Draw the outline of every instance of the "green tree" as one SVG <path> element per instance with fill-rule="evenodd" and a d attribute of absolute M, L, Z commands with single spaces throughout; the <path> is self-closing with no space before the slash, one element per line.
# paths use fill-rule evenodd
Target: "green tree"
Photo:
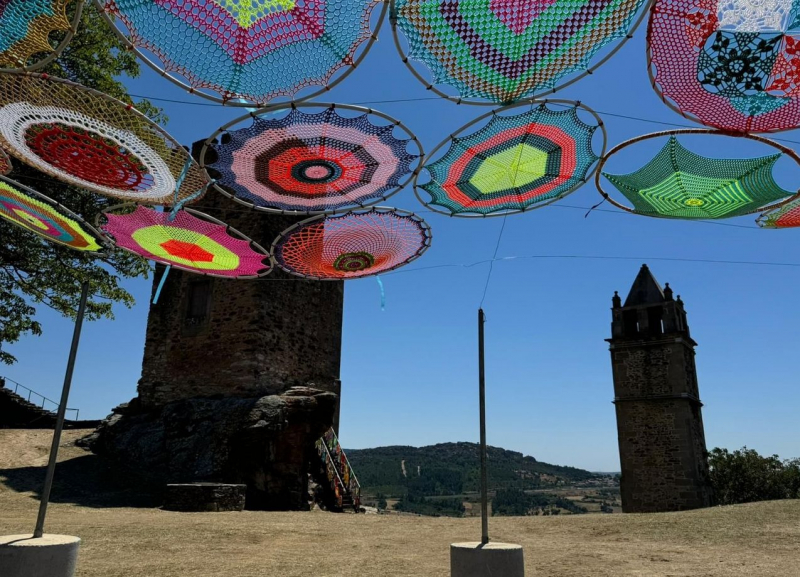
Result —
<path fill-rule="evenodd" d="M 2 348 L 3 343 L 16 343 L 24 334 L 41 335 L 42 327 L 35 319 L 37 306 L 45 305 L 68 317 L 74 317 L 78 304 L 82 282 L 89 281 L 91 295 L 87 309 L 87 319 L 113 318 L 112 305 L 118 302 L 130 308 L 134 298 L 120 285 L 121 279 L 147 275 L 149 267 L 146 261 L 121 251 L 110 251 L 101 259 L 44 241 L 36 235 L 0 219 L 0 362 L 10 364 L 17 360 Z M 126 49 L 101 18 L 92 3 L 84 10 L 79 31 L 59 58 L 43 71 L 53 76 L 65 78 L 108 94 L 131 104 L 156 122 L 164 123 L 167 119 L 159 109 L 146 100 L 133 102 L 119 77 L 137 77 L 141 71 L 135 55 Z M 15 160 L 15 169 L 11 177 L 51 197 L 92 222 L 102 209 L 116 202 L 61 184 Z"/>
<path fill-rule="evenodd" d="M 723 505 L 800 497 L 800 460 L 788 461 L 781 461 L 777 455 L 762 456 L 754 450 L 745 448 L 731 452 L 726 449 L 714 448 L 709 455 L 710 477 L 717 503 Z"/>
<path fill-rule="evenodd" d="M 378 493 L 376 497 L 377 501 L 377 509 L 380 510 L 386 510 L 388 505 L 385 497 L 382 493 Z"/>

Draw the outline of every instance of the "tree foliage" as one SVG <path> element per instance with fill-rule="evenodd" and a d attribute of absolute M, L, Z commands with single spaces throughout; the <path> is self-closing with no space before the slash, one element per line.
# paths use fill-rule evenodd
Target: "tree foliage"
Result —
<path fill-rule="evenodd" d="M 357 472 L 363 489 L 370 492 L 379 492 L 398 497 L 410 491 L 430 496 L 457 495 L 478 490 L 480 485 L 480 468 L 479 445 L 472 443 L 446 443 L 423 447 L 395 446 L 346 451 L 351 463 Z M 586 470 L 548 464 L 516 452 L 488 446 L 488 460 L 490 491 L 510 485 L 528 490 L 567 483 L 584 482 L 598 477 Z M 403 461 L 405 465 L 405 475 L 402 466 Z"/>
<path fill-rule="evenodd" d="M 399 501 L 394 505 L 394 509 L 398 511 L 429 516 L 440 516 L 459 517 L 463 516 L 466 510 L 462 500 L 457 498 L 430 498 L 409 489 L 409 492 L 401 497 Z"/>
<path fill-rule="evenodd" d="M 710 476 L 717 504 L 723 505 L 792 498 L 800 498 L 800 459 L 781 461 L 777 455 L 761 456 L 757 451 L 745 448 L 731 452 L 726 449 L 715 448 L 709 453 Z"/>
<path fill-rule="evenodd" d="M 14 343 L 26 334 L 41 335 L 42 327 L 35 319 L 38 305 L 45 305 L 68 317 L 74 317 L 78 305 L 82 282 L 89 281 L 91 295 L 87 308 L 87 319 L 113 318 L 112 305 L 118 302 L 130 308 L 134 299 L 121 285 L 121 279 L 147 275 L 149 267 L 146 261 L 122 251 L 109 251 L 102 259 L 45 241 L 36 235 L 0 219 L 0 348 L 5 343 Z M 137 77 L 141 70 L 134 54 L 127 50 L 101 18 L 91 2 L 84 11 L 78 32 L 59 58 L 44 70 L 47 74 L 68 79 L 108 94 L 130 104 L 155 121 L 163 124 L 167 120 L 159 109 L 145 99 L 134 103 L 119 77 Z M 89 222 L 93 222 L 100 211 L 115 202 L 61 183 L 16 161 L 11 178 L 42 192 L 81 215 Z M 0 350 L 0 362 L 10 364 L 17 360 L 7 352 Z"/>
<path fill-rule="evenodd" d="M 539 493 L 530 493 L 517 489 L 502 489 L 497 491 L 492 501 L 492 516 L 523 516 L 540 514 L 545 515 L 559 515 L 562 509 L 574 514 L 581 514 L 589 512 L 586 508 L 579 505 L 570 500 L 554 495 Z"/>

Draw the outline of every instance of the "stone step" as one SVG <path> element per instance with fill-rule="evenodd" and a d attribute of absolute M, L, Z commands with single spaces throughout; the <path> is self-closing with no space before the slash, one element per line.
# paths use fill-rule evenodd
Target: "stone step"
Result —
<path fill-rule="evenodd" d="M 40 427 L 49 428 L 55 425 L 56 418 L 56 414 L 30 402 L 27 399 L 5 387 L 0 387 L 0 403 L 4 408 L 0 413 L 0 427 Z"/>

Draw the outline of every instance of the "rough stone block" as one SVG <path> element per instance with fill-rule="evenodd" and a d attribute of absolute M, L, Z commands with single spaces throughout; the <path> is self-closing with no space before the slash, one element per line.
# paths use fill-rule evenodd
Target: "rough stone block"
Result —
<path fill-rule="evenodd" d="M 245 506 L 247 485 L 243 484 L 199 483 L 189 484 L 170 484 L 166 486 L 164 505 L 164 509 L 173 511 L 194 512 L 210 512 L 243 511 Z"/>

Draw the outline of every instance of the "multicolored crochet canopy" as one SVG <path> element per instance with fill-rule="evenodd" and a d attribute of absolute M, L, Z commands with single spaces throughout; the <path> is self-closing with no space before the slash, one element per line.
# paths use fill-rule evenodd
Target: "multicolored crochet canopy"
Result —
<path fill-rule="evenodd" d="M 42 66 L 57 56 L 71 38 L 73 26 L 77 26 L 84 0 L 8 0 L 0 0 L 0 68 L 11 69 L 23 69 L 31 70 Z M 50 41 L 50 33 L 67 33 L 58 47 L 54 49 Z M 70 4 L 75 4 L 74 24 L 70 22 L 66 12 Z M 32 57 L 46 53 L 48 57 L 38 62 L 32 62 Z"/>
<path fill-rule="evenodd" d="M 208 176 L 190 156 L 188 152 L 152 122 L 129 106 L 100 93 L 70 82 L 41 75 L 7 73 L 0 75 L 0 146 L 27 164 L 66 183 L 111 197 L 153 204 L 174 204 L 198 194 L 209 182 Z"/>
<path fill-rule="evenodd" d="M 776 229 L 781 228 L 789 228 L 800 227 L 800 198 L 787 204 L 777 209 L 762 214 L 757 220 L 758 225 L 764 228 Z"/>
<path fill-rule="evenodd" d="M 685 149 L 673 135 L 658 154 L 644 166 L 635 172 L 623 175 L 602 173 L 632 204 L 636 213 L 655 217 L 693 219 L 714 219 L 734 217 L 756 212 L 767 205 L 786 198 L 794 194 L 780 187 L 773 179 L 772 170 L 781 153 L 752 159 L 719 159 L 703 157 Z"/>
<path fill-rule="evenodd" d="M 7 175 L 12 171 L 13 167 L 10 159 L 8 155 L 0 148 L 0 175 Z"/>
<path fill-rule="evenodd" d="M 102 249 L 97 240 L 96 232 L 78 216 L 49 198 L 29 188 L 3 177 L 0 181 L 0 218 L 36 234 L 50 241 L 84 252 L 96 252 Z"/>
<path fill-rule="evenodd" d="M 390 118 L 391 124 L 376 125 L 371 122 L 372 113 L 353 117 L 341 116 L 332 106 L 316 114 L 310 114 L 294 108 L 286 117 L 274 119 L 255 117 L 251 126 L 223 133 L 222 144 L 214 147 L 219 159 L 210 166 L 221 174 L 218 183 L 221 191 L 250 206 L 269 211 L 305 213 L 317 213 L 374 204 L 396 192 L 410 180 L 411 164 L 420 156 L 407 153 L 408 142 L 413 140 L 422 154 L 421 148 L 413 134 L 408 140 L 394 137 L 395 128 L 401 124 Z"/>
<path fill-rule="evenodd" d="M 96 0 L 103 11 L 110 15 L 109 25 L 121 24 L 126 31 L 118 30 L 127 42 L 154 55 L 170 78 L 201 95 L 228 101 L 240 98 L 263 105 L 277 96 L 293 97 L 304 87 L 328 85 L 335 73 L 342 68 L 353 69 L 357 63 L 355 54 L 361 44 L 371 36 L 369 25 L 371 12 L 379 0 Z M 160 66 L 142 55 L 156 69 Z M 178 76 L 186 80 L 187 85 Z"/>
<path fill-rule="evenodd" d="M 557 83 L 572 72 L 586 71 L 593 56 L 609 42 L 626 36 L 636 13 L 645 0 L 395 0 L 393 13 L 397 24 L 409 42 L 409 58 L 423 62 L 431 71 L 433 84 L 444 84 L 454 87 L 462 98 L 481 98 L 500 103 L 510 103 L 556 87 Z"/>
<path fill-rule="evenodd" d="M 791 129 L 800 126 L 800 4 L 787 0 L 656 0 L 650 16 L 648 39 L 654 87 L 681 113 L 715 128 L 743 132 L 760 132 Z"/>
<path fill-rule="evenodd" d="M 282 269 L 294 275 L 314 279 L 352 279 L 380 274 L 402 266 L 418 258 L 430 246 L 431 234 L 429 226 L 416 215 L 394 209 L 374 208 L 364 211 L 353 211 L 340 215 L 315 217 L 302 222 L 283 232 L 273 243 L 272 252 L 277 263 Z"/>
<path fill-rule="evenodd" d="M 130 214 L 113 214 L 114 207 L 104 213 L 107 222 L 100 227 L 119 247 L 151 260 L 195 273 L 226 278 L 253 278 L 270 273 L 269 256 L 267 251 L 236 231 L 202 213 L 188 209 L 177 212 L 174 220 L 170 221 L 168 212 L 161 212 L 138 205 Z"/>
<path fill-rule="evenodd" d="M 542 104 L 510 117 L 491 112 L 491 121 L 480 130 L 464 137 L 458 136 L 466 127 L 451 137 L 449 151 L 439 159 L 425 166 L 431 178 L 428 183 L 414 186 L 419 199 L 433 210 L 451 215 L 470 216 L 520 212 L 558 199 L 577 189 L 588 177 L 589 170 L 599 158 L 592 146 L 593 135 L 599 126 L 586 124 L 578 117 L 577 106 L 555 111 Z M 419 196 L 419 189 L 425 190 L 431 199 L 427 202 Z"/>

